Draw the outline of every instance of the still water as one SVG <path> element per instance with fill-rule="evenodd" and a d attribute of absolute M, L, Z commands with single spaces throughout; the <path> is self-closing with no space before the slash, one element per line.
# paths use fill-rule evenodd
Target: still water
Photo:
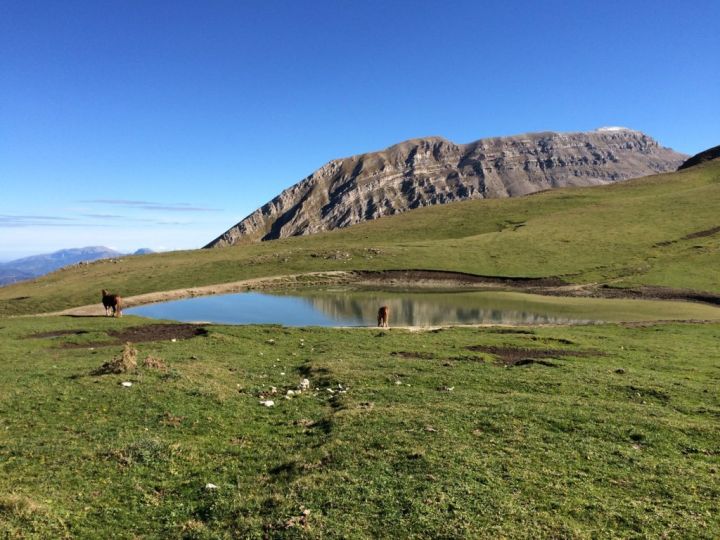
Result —
<path fill-rule="evenodd" d="M 375 326 L 378 307 L 386 304 L 390 309 L 390 326 L 427 326 L 453 324 L 579 324 L 606 321 L 621 321 L 667 319 L 708 318 L 704 310 L 711 309 L 716 317 L 720 311 L 714 308 L 680 302 L 663 302 L 636 300 L 574 299 L 505 292 L 428 292 L 325 290 L 318 291 L 269 294 L 252 292 L 191 298 L 130 308 L 125 313 L 147 317 L 191 322 L 196 321 L 231 324 L 279 324 L 287 326 Z"/>

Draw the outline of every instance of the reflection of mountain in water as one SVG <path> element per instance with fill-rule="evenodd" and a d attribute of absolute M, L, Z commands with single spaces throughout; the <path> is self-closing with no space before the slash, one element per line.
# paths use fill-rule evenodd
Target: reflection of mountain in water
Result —
<path fill-rule="evenodd" d="M 461 294 L 408 295 L 402 298 L 393 297 L 389 295 L 348 293 L 321 294 L 304 297 L 308 303 L 335 320 L 355 320 L 357 324 L 372 325 L 376 323 L 377 309 L 386 304 L 390 309 L 390 324 L 397 326 L 428 326 L 452 323 L 461 324 L 489 323 L 502 324 L 518 323 L 529 324 L 568 323 L 586 322 L 555 314 L 511 308 L 507 309 L 484 306 L 481 298 L 470 298 Z"/>

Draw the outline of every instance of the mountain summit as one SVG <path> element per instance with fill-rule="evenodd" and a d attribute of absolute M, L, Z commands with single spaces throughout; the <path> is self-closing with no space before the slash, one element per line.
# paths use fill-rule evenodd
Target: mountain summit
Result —
<path fill-rule="evenodd" d="M 590 132 L 568 133 L 545 132 L 483 139 L 466 144 L 456 144 L 441 137 L 429 137 L 408 140 L 381 151 L 331 161 L 248 216 L 204 247 L 219 247 L 242 243 L 311 234 L 343 227 L 424 206 L 471 199 L 513 197 L 557 187 L 599 185 L 677 169 L 687 156 L 661 146 L 652 138 L 640 132 L 620 127 L 609 127 Z"/>

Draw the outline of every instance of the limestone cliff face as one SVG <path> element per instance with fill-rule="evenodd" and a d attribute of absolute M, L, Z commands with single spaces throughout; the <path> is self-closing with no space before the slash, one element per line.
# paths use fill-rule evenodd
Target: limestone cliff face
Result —
<path fill-rule="evenodd" d="M 594 132 L 572 133 L 547 132 L 483 139 L 467 144 L 456 144 L 440 137 L 431 137 L 409 140 L 380 151 L 331 161 L 300 182 L 287 189 L 206 246 L 215 247 L 315 233 L 343 227 L 420 207 L 468 199 L 513 197 L 557 187 L 599 185 L 677 169 L 687 156 L 663 147 L 642 132 L 621 128 L 602 128 Z"/>

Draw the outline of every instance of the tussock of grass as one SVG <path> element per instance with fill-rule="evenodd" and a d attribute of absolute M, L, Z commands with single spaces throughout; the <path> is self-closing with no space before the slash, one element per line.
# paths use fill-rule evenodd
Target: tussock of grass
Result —
<path fill-rule="evenodd" d="M 169 368 L 165 362 L 161 358 L 151 355 L 149 355 L 143 360 L 142 365 L 144 368 L 167 372 Z"/>
<path fill-rule="evenodd" d="M 91 371 L 91 374 L 96 376 L 108 374 L 120 374 L 135 371 L 137 367 L 137 350 L 133 347 L 131 343 L 126 343 L 121 354 L 109 361 L 104 363 L 99 367 Z"/>

